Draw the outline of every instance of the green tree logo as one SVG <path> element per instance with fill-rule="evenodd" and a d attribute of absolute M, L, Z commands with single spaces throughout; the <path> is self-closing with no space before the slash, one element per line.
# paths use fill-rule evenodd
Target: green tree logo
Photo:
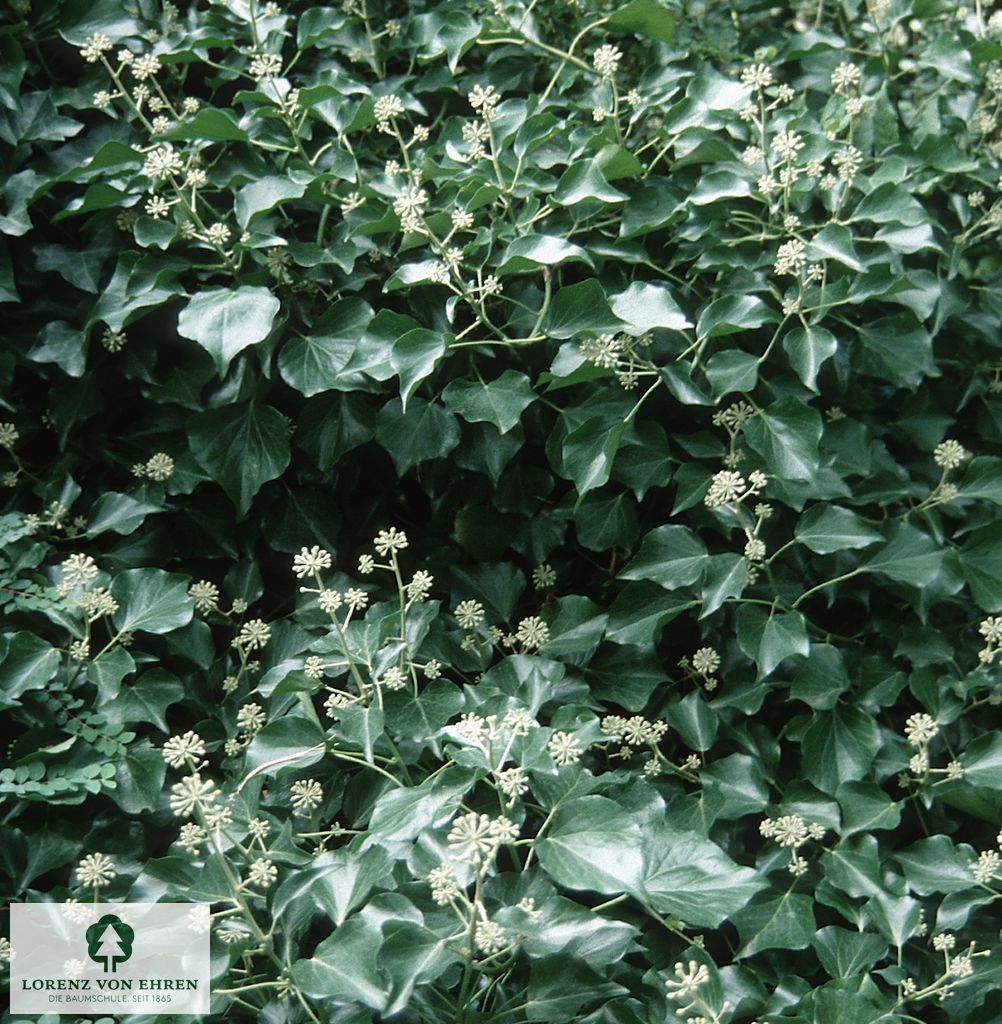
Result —
<path fill-rule="evenodd" d="M 132 944 L 134 937 L 134 929 L 114 915 L 108 913 L 88 928 L 85 934 L 87 942 L 88 953 L 91 960 L 103 965 L 105 972 L 115 973 L 118 964 L 123 963 L 129 959 L 132 953 Z"/>

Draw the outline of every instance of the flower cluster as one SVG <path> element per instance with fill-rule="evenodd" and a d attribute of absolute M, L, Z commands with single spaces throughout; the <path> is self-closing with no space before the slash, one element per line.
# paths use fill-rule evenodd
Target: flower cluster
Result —
<path fill-rule="evenodd" d="M 483 716 L 467 712 L 450 728 L 457 739 L 480 750 L 491 773 L 495 786 L 506 799 L 509 807 L 528 791 L 529 775 L 521 766 L 505 767 L 513 757 L 517 740 L 528 735 L 537 724 L 529 712 L 520 708 L 513 708 L 500 717 L 494 714 Z"/>
<path fill-rule="evenodd" d="M 114 864 L 110 857 L 102 853 L 94 853 L 86 856 L 81 860 L 75 871 L 77 880 L 81 885 L 90 886 L 96 889 L 107 886 L 116 876 Z"/>
<path fill-rule="evenodd" d="M 688 1018 L 690 1024 L 720 1024 L 720 1013 L 727 1009 L 729 1004 L 725 1003 L 717 1013 L 707 1003 L 701 993 L 701 989 L 709 982 L 711 977 L 709 969 L 706 964 L 690 959 L 687 963 L 676 962 L 674 966 L 674 976 L 665 980 L 667 998 L 680 1004 L 674 1014 L 680 1018 L 685 1018 L 687 1014 L 698 1011 L 698 1016 Z"/>
<path fill-rule="evenodd" d="M 503 844 L 514 842 L 518 835 L 518 827 L 504 815 L 494 819 L 483 813 L 470 812 L 454 819 L 447 838 L 450 855 L 455 861 L 468 863 L 484 871 Z"/>
<path fill-rule="evenodd" d="M 721 470 L 714 475 L 704 499 L 704 503 L 708 509 L 734 505 L 760 493 L 767 483 L 766 475 L 760 471 L 754 471 L 750 473 L 747 480 L 738 472 L 731 470 Z"/>
<path fill-rule="evenodd" d="M 603 334 L 586 338 L 580 344 L 580 350 L 585 359 L 599 368 L 613 370 L 620 386 L 627 390 L 635 389 L 642 378 L 656 376 L 658 369 L 648 354 L 652 341 L 650 333 L 638 336 Z"/>
<path fill-rule="evenodd" d="M 905 722 L 904 733 L 907 743 L 918 751 L 909 759 L 909 769 L 914 775 L 921 776 L 926 774 L 930 767 L 928 747 L 930 742 L 939 732 L 939 726 L 933 718 L 925 712 L 911 714 Z"/>
<path fill-rule="evenodd" d="M 821 840 L 827 831 L 823 825 L 815 822 L 808 822 L 799 814 L 795 813 L 774 818 L 766 818 L 760 823 L 759 830 L 761 835 L 774 841 L 780 846 L 790 851 L 790 861 L 787 867 L 792 874 L 799 877 L 807 871 L 808 866 L 807 861 L 795 852 L 809 840 Z"/>
<path fill-rule="evenodd" d="M 144 463 L 137 463 L 132 468 L 132 475 L 140 479 L 144 478 L 157 482 L 164 482 L 171 478 L 175 470 L 175 464 L 173 458 L 164 452 L 157 452 Z"/>
<path fill-rule="evenodd" d="M 984 646 L 978 653 L 979 662 L 985 666 L 991 665 L 1002 652 L 1002 616 L 990 616 L 980 621 L 979 632 L 984 640 Z"/>

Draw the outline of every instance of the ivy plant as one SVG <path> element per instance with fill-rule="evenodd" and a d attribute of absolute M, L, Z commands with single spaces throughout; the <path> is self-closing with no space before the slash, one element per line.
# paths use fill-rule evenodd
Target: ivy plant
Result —
<path fill-rule="evenodd" d="M 1002 1015 L 999 899 L 1002 894 L 1002 444 L 1002 16 L 934 0 L 815 0 L 777 5 L 628 0 L 299 3 L 15 0 L 0 39 L 0 295 L 6 328 L 0 354 L 0 709 L 7 737 L 0 774 L 6 901 L 57 901 L 79 923 L 96 900 L 192 902 L 191 927 L 212 931 L 213 1019 L 309 1022 L 689 1024 L 994 1024 Z"/>

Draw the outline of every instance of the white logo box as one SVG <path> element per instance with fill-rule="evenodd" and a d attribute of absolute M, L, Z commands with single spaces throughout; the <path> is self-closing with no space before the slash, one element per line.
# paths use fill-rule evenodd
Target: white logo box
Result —
<path fill-rule="evenodd" d="M 11 1013 L 114 1014 L 142 1013 L 207 1014 L 210 1008 L 209 906 L 205 904 L 99 903 L 95 904 L 24 903 L 10 905 L 12 949 L 10 1003 Z"/>

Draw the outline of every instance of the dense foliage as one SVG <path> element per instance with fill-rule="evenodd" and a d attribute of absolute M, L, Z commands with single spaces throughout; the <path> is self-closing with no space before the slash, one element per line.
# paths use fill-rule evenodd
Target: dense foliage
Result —
<path fill-rule="evenodd" d="M 110 901 L 206 901 L 217 1014 L 239 1021 L 767 1024 L 988 1023 L 1002 1019 L 1000 932 L 1002 505 L 1002 17 L 939 0 L 813 0 L 804 6 L 613 0 L 305 4 L 204 0 L 185 10 L 147 0 L 21 0 L 0 34 L 0 131 L 5 169 L 0 227 L 0 472 L 0 700 L 7 738 L 1 775 L 5 900 Z"/>

